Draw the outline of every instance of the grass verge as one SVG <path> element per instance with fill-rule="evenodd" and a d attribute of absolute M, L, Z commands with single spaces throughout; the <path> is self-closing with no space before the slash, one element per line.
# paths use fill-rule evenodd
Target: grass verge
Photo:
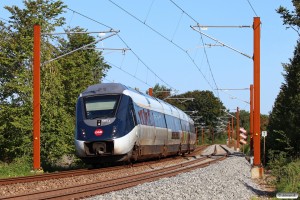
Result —
<path fill-rule="evenodd" d="M 32 175 L 32 173 L 30 172 L 32 168 L 32 163 L 28 160 L 30 159 L 22 158 L 18 158 L 12 162 L 8 164 L 9 163 L 0 162 L 0 178 L 5 178 L 23 176 Z"/>

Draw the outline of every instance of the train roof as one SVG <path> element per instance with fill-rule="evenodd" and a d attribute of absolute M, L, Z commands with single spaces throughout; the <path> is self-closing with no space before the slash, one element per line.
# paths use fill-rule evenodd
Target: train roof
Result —
<path fill-rule="evenodd" d="M 143 108 L 149 109 L 154 111 L 159 112 L 176 117 L 182 119 L 191 123 L 193 123 L 192 119 L 186 114 L 181 110 L 174 106 L 164 101 L 154 97 L 148 95 L 131 88 L 119 83 L 100 83 L 102 84 L 97 84 L 89 86 L 84 92 L 82 92 L 80 96 L 84 97 L 85 96 L 97 95 L 112 94 L 124 94 L 131 97 L 134 103 Z"/>

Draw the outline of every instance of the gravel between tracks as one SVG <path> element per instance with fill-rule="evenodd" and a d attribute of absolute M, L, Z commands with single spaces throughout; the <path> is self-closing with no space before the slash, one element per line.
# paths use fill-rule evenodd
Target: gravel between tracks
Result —
<path fill-rule="evenodd" d="M 183 199 L 187 200 L 190 199 L 220 199 L 224 200 L 241 199 L 246 199 L 248 200 L 256 196 L 261 196 L 265 194 L 263 190 L 255 183 L 251 179 L 251 175 L 250 171 L 251 167 L 244 157 L 232 156 L 220 162 L 211 165 L 211 166 L 195 170 L 188 173 L 184 173 L 170 178 L 165 178 L 149 183 L 142 184 L 135 187 L 126 189 L 97 196 L 87 199 L 90 200 L 106 200 L 104 199 L 115 200 L 134 199 L 138 200 L 143 199 L 162 199 L 166 200 Z"/>

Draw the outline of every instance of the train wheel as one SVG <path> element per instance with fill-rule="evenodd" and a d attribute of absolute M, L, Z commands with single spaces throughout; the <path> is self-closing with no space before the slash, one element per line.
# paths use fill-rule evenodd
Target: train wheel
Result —
<path fill-rule="evenodd" d="M 181 144 L 179 146 L 178 153 L 177 153 L 179 156 L 182 155 L 182 151 Z"/>
<path fill-rule="evenodd" d="M 167 157 L 168 153 L 167 150 L 167 146 L 164 145 L 163 150 L 162 157 Z"/>
<path fill-rule="evenodd" d="M 131 152 L 131 160 L 135 162 L 136 161 L 138 160 L 139 152 L 139 147 L 136 145 L 135 144 Z"/>

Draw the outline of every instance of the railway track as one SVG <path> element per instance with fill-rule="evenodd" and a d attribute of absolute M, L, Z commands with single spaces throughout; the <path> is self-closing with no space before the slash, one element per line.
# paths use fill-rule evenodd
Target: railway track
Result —
<path fill-rule="evenodd" d="M 227 155 L 222 154 L 218 156 L 217 152 L 214 152 L 214 155 L 197 158 L 191 161 L 186 162 L 181 164 L 154 170 L 133 175 L 129 176 L 123 176 L 123 177 L 99 182 L 99 181 L 86 184 L 45 191 L 37 192 L 29 194 L 20 195 L 1 198 L 0 199 L 63 199 L 69 199 L 80 198 L 97 195 L 138 185 L 139 184 L 156 180 L 164 177 L 168 177 L 172 176 L 198 168 L 207 166 L 215 162 L 225 159 Z"/>
<path fill-rule="evenodd" d="M 0 179 L 0 186 L 2 185 L 6 185 L 20 183 L 24 183 L 40 181 L 44 181 L 52 179 L 64 178 L 68 177 L 86 175 L 90 174 L 94 174 L 106 172 L 118 170 L 130 167 L 139 167 L 145 165 L 150 165 L 159 161 L 155 160 L 151 160 L 153 161 L 140 162 L 132 164 L 116 166 L 109 167 L 105 168 L 93 169 L 83 169 L 64 171 L 60 172 L 48 173 L 37 175 L 28 176 L 12 178 L 8 178 Z M 208 146 L 206 145 L 198 147 L 190 154 L 186 155 L 183 156 L 186 157 L 192 157 L 198 154 L 205 148 Z M 162 160 L 162 162 L 177 159 L 182 157 L 167 157 Z"/>

